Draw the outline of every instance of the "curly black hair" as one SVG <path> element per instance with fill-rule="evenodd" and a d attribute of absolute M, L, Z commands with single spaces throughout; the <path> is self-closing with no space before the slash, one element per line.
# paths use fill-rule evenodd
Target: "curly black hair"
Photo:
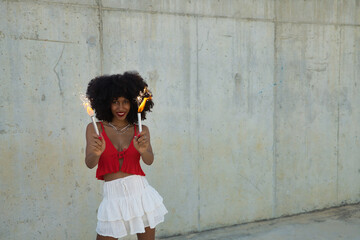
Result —
<path fill-rule="evenodd" d="M 86 94 L 89 100 L 90 100 L 91 106 L 95 111 L 97 119 L 104 121 L 111 122 L 114 117 L 111 111 L 111 105 L 114 100 L 120 97 L 123 97 L 129 100 L 131 105 L 130 110 L 126 118 L 129 123 L 133 124 L 137 123 L 137 112 L 138 106 L 135 98 L 139 95 L 139 92 L 144 90 L 144 88 L 148 86 L 142 77 L 136 72 L 126 72 L 123 74 L 107 75 L 99 76 L 91 80 L 88 85 Z M 141 118 L 142 120 L 146 119 L 146 112 L 151 111 L 151 109 L 154 105 L 153 101 L 150 98 L 146 103 L 145 107 L 141 114 Z"/>

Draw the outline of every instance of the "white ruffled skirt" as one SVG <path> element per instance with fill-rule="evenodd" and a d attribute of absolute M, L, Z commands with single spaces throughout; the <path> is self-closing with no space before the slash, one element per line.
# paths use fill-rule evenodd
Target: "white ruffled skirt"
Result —
<path fill-rule="evenodd" d="M 104 183 L 104 188 L 103 199 L 99 207 L 97 216 L 98 220 L 96 231 L 99 235 L 106 236 L 110 236 L 116 238 L 120 238 L 129 234 L 144 233 L 145 231 L 145 227 L 155 228 L 156 225 L 164 221 L 164 216 L 167 212 L 162 198 L 154 188 L 150 186 L 145 177 L 137 175 L 132 175 L 127 177 L 118 179 Z"/>

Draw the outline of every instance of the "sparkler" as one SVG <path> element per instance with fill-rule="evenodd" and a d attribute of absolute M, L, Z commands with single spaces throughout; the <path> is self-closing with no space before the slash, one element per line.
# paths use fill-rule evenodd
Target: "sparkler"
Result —
<path fill-rule="evenodd" d="M 139 96 L 136 99 L 136 100 L 138 104 L 138 119 L 139 133 L 141 133 L 142 129 L 141 117 L 141 113 L 144 109 L 145 107 L 146 101 L 152 99 L 152 94 L 145 86 L 144 90 L 139 92 Z"/>
<path fill-rule="evenodd" d="M 88 114 L 91 118 L 96 134 L 99 135 L 99 131 L 95 120 L 94 113 L 93 109 L 90 106 L 90 102 L 88 98 L 83 94 L 80 94 L 80 98 L 82 102 L 84 107 L 86 110 Z"/>

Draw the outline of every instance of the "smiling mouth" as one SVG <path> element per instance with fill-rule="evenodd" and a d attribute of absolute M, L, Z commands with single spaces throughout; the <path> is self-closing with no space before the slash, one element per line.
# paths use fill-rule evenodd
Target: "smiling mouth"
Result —
<path fill-rule="evenodd" d="M 120 118 L 121 117 L 125 116 L 125 112 L 117 112 L 117 114 Z"/>

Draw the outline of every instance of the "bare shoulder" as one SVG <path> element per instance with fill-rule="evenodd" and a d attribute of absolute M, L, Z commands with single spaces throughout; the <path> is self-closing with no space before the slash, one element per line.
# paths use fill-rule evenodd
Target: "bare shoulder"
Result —
<path fill-rule="evenodd" d="M 91 123 L 89 123 L 86 128 L 87 133 L 88 132 L 92 130 L 90 129 L 93 128 L 93 124 Z"/>
<path fill-rule="evenodd" d="M 94 127 L 92 122 L 91 122 L 87 125 L 86 130 L 86 132 L 89 133 L 94 133 L 95 131 Z M 99 122 L 96 123 L 99 131 L 101 134 L 102 130 L 101 123 Z"/>
<path fill-rule="evenodd" d="M 142 125 L 142 127 L 145 131 L 149 131 L 149 129 L 146 125 Z"/>

